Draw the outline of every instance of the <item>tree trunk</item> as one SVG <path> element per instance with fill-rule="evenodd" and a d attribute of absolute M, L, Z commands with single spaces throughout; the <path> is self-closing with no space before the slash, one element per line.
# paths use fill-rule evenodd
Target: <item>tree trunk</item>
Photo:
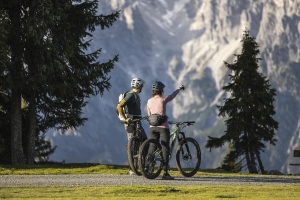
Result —
<path fill-rule="evenodd" d="M 24 164 L 24 156 L 22 142 L 22 131 L 21 112 L 21 94 L 20 90 L 16 89 L 12 91 L 11 111 L 11 147 L 12 163 L 13 165 L 20 164 Z"/>
<path fill-rule="evenodd" d="M 245 153 L 246 161 L 249 172 L 250 172 L 251 167 L 251 163 L 249 153 L 249 149 L 247 145 L 245 148 Z"/>
<path fill-rule="evenodd" d="M 244 140 L 246 145 L 245 148 L 245 155 L 246 159 L 247 167 L 249 171 L 250 174 L 251 172 L 251 167 L 252 169 L 251 164 L 250 154 L 249 151 L 250 153 L 249 146 L 249 141 L 248 134 L 244 129 Z"/>
<path fill-rule="evenodd" d="M 251 171 L 248 172 L 252 173 L 256 173 L 257 175 L 258 172 L 256 166 L 255 158 L 255 154 L 253 149 L 254 148 L 250 147 L 250 152 L 249 150 L 250 155 L 251 165 Z"/>
<path fill-rule="evenodd" d="M 260 157 L 260 153 L 256 148 L 255 150 L 256 157 L 257 159 L 259 164 L 260 170 L 262 174 L 265 174 L 265 172 L 263 164 Z"/>
<path fill-rule="evenodd" d="M 24 156 L 22 142 L 22 128 L 21 105 L 21 90 L 20 86 L 22 66 L 22 48 L 20 44 L 21 34 L 20 18 L 21 12 L 20 5 L 16 4 L 11 9 L 9 13 L 11 21 L 10 39 L 11 45 L 11 59 L 12 63 L 9 69 L 11 78 L 11 109 L 10 113 L 11 125 L 11 149 L 12 163 L 13 165 L 18 164 L 24 164 Z"/>
<path fill-rule="evenodd" d="M 27 156 L 26 154 L 28 164 L 34 164 L 35 152 L 35 146 L 36 128 L 37 128 L 36 123 L 36 114 L 35 109 L 36 105 L 34 96 L 32 95 L 34 94 L 29 94 L 33 96 L 30 96 L 29 105 L 29 130 L 27 144 Z"/>
<path fill-rule="evenodd" d="M 244 131 L 245 137 L 245 141 L 247 141 L 246 144 L 245 150 L 247 165 L 249 172 L 250 173 L 257 173 L 256 167 L 255 164 L 255 158 L 253 152 L 252 144 L 249 137 L 249 133 L 248 132 Z"/>

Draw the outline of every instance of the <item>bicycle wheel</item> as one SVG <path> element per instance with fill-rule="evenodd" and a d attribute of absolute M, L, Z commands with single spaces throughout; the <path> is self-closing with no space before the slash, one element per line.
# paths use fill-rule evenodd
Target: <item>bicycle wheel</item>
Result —
<path fill-rule="evenodd" d="M 153 139 L 147 139 L 147 140 L 143 142 L 139 150 L 139 167 L 143 176 L 149 179 L 153 179 L 159 176 L 162 170 L 163 162 L 161 147 L 160 143 L 157 140 Z M 148 151 L 151 146 L 154 151 L 150 153 Z"/>
<path fill-rule="evenodd" d="M 141 175 L 141 173 L 139 169 L 138 162 L 138 154 L 139 148 L 141 144 L 141 142 L 138 137 L 134 136 L 128 141 L 128 145 L 127 150 L 128 160 L 131 170 L 138 175 Z"/>
<path fill-rule="evenodd" d="M 178 169 L 182 175 L 186 177 L 190 177 L 194 175 L 198 171 L 201 161 L 201 150 L 199 145 L 195 139 L 191 138 L 186 138 L 186 140 L 185 141 L 181 141 L 178 146 L 176 152 L 176 164 Z"/>

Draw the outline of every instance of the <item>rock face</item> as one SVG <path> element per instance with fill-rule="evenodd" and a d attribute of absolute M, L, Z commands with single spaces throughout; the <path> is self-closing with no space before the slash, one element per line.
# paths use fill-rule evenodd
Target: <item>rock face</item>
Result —
<path fill-rule="evenodd" d="M 133 77 L 140 77 L 146 80 L 146 84 L 141 94 L 143 109 L 143 115 L 146 115 L 145 107 L 147 99 L 151 97 L 150 90 L 152 81 L 159 80 L 166 84 L 165 94 L 169 94 L 177 87 L 183 83 L 187 89 L 183 91 L 167 106 L 169 118 L 176 120 L 196 120 L 196 125 L 187 129 L 187 135 L 196 138 L 202 149 L 202 159 L 201 168 L 214 168 L 218 167 L 226 154 L 227 147 L 209 150 L 204 148 L 208 135 L 220 136 L 225 129 L 223 119 L 218 117 L 218 111 L 215 105 L 221 105 L 225 95 L 221 88 L 228 83 L 228 73 L 223 61 L 234 63 L 233 54 L 240 54 L 243 32 L 246 28 L 256 40 L 260 47 L 260 71 L 269 79 L 272 86 L 278 91 L 274 104 L 276 111 L 275 120 L 279 122 L 279 128 L 276 134 L 278 141 L 274 147 L 267 144 L 267 150 L 261 154 L 265 169 L 276 169 L 289 173 L 299 173 L 295 167 L 291 167 L 289 163 L 300 162 L 300 158 L 294 158 L 292 154 L 294 149 L 300 149 L 300 48 L 300 3 L 296 0 L 253 0 L 249 1 L 231 0 L 218 1 L 212 0 L 102 0 L 99 4 L 99 14 L 109 14 L 116 10 L 121 10 L 120 19 L 110 29 L 94 31 L 93 46 L 90 51 L 100 47 L 104 49 L 100 59 L 104 61 L 119 53 L 119 61 L 111 73 L 112 88 L 102 96 L 92 97 L 84 111 L 84 115 L 90 119 L 84 125 L 76 130 L 70 130 L 63 134 L 58 131 L 51 131 L 47 133 L 49 139 L 58 147 L 50 160 L 72 162 L 88 162 L 122 164 L 127 164 L 127 159 L 125 147 L 127 142 L 126 134 L 115 113 L 115 109 L 120 93 L 130 89 L 130 82 Z M 148 133 L 148 125 L 145 121 L 144 127 Z"/>

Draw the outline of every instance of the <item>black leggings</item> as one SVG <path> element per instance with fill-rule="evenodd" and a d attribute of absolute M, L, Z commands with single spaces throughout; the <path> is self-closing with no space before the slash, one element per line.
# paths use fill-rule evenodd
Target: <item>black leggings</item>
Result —
<path fill-rule="evenodd" d="M 169 158 L 170 150 L 170 145 L 169 147 L 170 139 L 170 130 L 165 128 L 151 127 L 150 130 L 150 138 L 153 138 L 157 140 L 157 141 L 161 140 L 162 150 L 164 164 L 163 167 L 164 171 L 167 171 L 168 169 Z M 156 151 L 155 150 L 153 145 L 150 145 L 149 152 L 150 153 L 154 151 Z"/>

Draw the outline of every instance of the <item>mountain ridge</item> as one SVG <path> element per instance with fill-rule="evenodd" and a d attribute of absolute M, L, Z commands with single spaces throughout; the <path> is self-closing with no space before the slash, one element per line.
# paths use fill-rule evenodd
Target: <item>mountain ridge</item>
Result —
<path fill-rule="evenodd" d="M 150 91 L 151 83 L 156 80 L 162 80 L 166 86 L 165 94 L 169 94 L 177 87 L 182 84 L 186 85 L 186 90 L 180 93 L 168 106 L 168 114 L 171 119 L 178 120 L 196 120 L 196 125 L 187 130 L 190 135 L 196 138 L 200 144 L 202 152 L 202 159 L 201 168 L 217 168 L 227 152 L 226 145 L 222 148 L 209 150 L 204 148 L 208 135 L 220 136 L 225 129 L 223 119 L 219 117 L 216 105 L 220 105 L 227 94 L 220 89 L 228 82 L 228 72 L 223 62 L 234 62 L 234 54 L 240 54 L 243 31 L 247 28 L 260 46 L 260 71 L 270 80 L 271 86 L 277 90 L 276 100 L 274 104 L 276 112 L 274 119 L 279 122 L 279 128 L 276 134 L 278 141 L 274 147 L 267 144 L 266 152 L 262 153 L 263 163 L 268 170 L 277 169 L 287 173 L 299 173 L 295 167 L 291 167 L 289 163 L 298 161 L 292 155 L 293 149 L 300 149 L 300 97 L 299 92 L 300 64 L 300 4 L 295 1 L 264 0 L 250 1 L 246 3 L 236 0 L 218 2 L 211 0 L 161 0 L 157 1 L 145 0 L 106 0 L 99 2 L 99 13 L 107 14 L 116 10 L 121 10 L 120 20 L 107 30 L 97 30 L 94 34 L 92 46 L 100 46 L 103 50 L 100 59 L 106 60 L 119 53 L 119 61 L 110 73 L 112 86 L 102 97 L 98 96 L 88 99 L 89 103 L 83 110 L 85 116 L 89 118 L 85 125 L 75 130 L 69 130 L 62 134 L 58 131 L 52 130 L 47 133 L 47 138 L 51 140 L 53 144 L 58 146 L 56 151 L 50 158 L 51 160 L 71 162 L 87 162 L 123 164 L 128 163 L 125 148 L 127 141 L 125 130 L 118 120 L 115 111 L 118 95 L 130 88 L 131 77 L 140 77 L 146 80 L 146 84 L 141 94 L 143 115 L 146 115 L 145 107 L 147 99 L 151 97 Z M 148 123 L 143 123 L 148 134 Z"/>

